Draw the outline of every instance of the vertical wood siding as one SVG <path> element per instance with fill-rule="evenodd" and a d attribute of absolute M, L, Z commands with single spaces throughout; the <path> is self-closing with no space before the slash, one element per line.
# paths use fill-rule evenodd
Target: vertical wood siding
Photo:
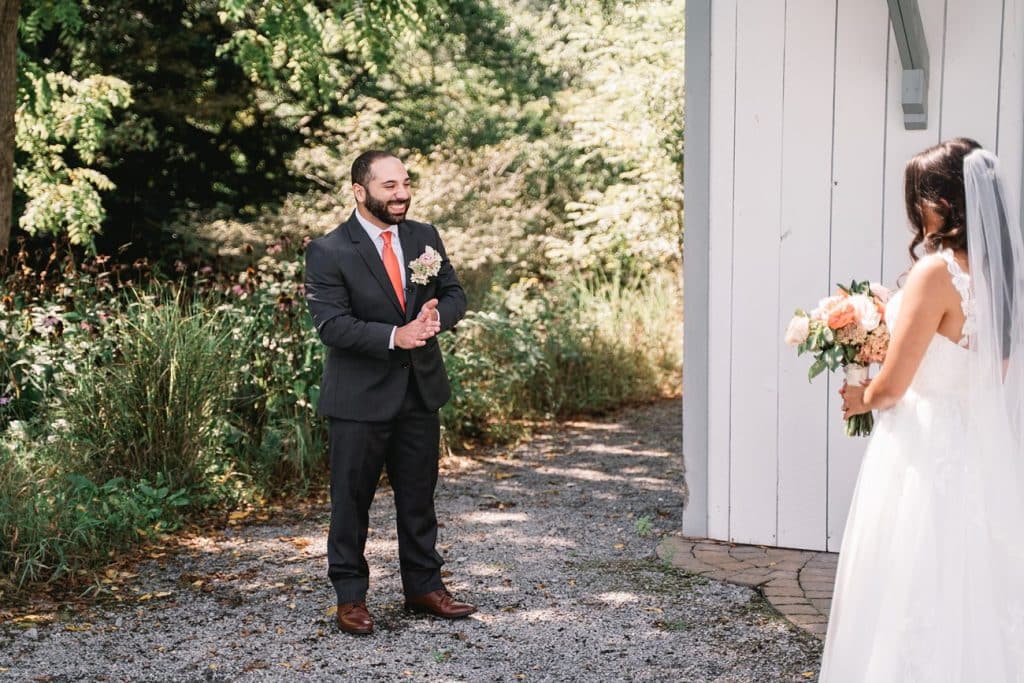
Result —
<path fill-rule="evenodd" d="M 783 66 L 785 27 L 784 0 L 739 3 L 737 15 L 735 169 L 732 332 L 733 336 L 731 410 L 733 421 L 730 478 L 730 496 L 744 499 L 744 506 L 731 506 L 731 538 L 740 542 L 775 543 L 777 459 L 775 432 L 777 427 L 777 353 L 774 345 L 748 343 L 768 330 L 777 329 L 777 307 L 773 305 L 778 291 L 778 226 L 780 201 L 782 142 Z"/>
<path fill-rule="evenodd" d="M 886 187 L 883 183 L 887 101 L 886 80 L 890 29 L 887 3 L 861 0 L 839 0 L 836 63 L 835 128 L 833 140 L 831 246 L 827 256 L 830 266 L 830 293 L 835 289 L 834 283 L 847 283 L 855 279 L 881 280 L 883 201 Z M 827 513 L 828 550 L 841 538 L 865 439 L 846 437 L 841 417 L 841 400 L 837 393 L 842 377 L 829 375 L 828 381 L 828 498 Z"/>
<path fill-rule="evenodd" d="M 730 402 L 732 338 L 732 318 L 721 313 L 732 309 L 733 220 L 736 72 L 736 4 L 732 2 L 712 2 L 711 30 L 712 34 L 711 75 L 710 177 L 709 302 L 709 349 L 707 501 L 708 535 L 713 538 L 725 539 L 729 537 L 729 483 L 732 423 Z M 727 46 L 717 50 L 718 45 Z"/>
<path fill-rule="evenodd" d="M 825 292 L 830 286 L 828 255 L 831 218 L 831 192 L 836 10 L 835 3 L 818 0 L 789 0 L 787 7 L 784 89 L 784 106 L 782 158 L 782 179 L 805 177 L 805 183 L 783 182 L 781 186 L 781 214 L 778 237 L 780 283 L 776 330 L 784 329 L 796 308 L 810 306 L 808 292 Z M 827 383 L 807 381 L 807 359 L 797 357 L 789 347 L 773 343 L 778 355 L 778 545 L 788 547 L 817 547 L 826 536 L 827 476 Z M 805 30 L 808 23 L 823 27 L 820 31 Z M 807 83 L 817 83 L 817 88 L 809 89 Z M 807 254 L 816 254 L 820 257 L 808 259 Z"/>
<path fill-rule="evenodd" d="M 838 283 L 868 277 L 893 285 L 909 265 L 902 185 L 903 167 L 909 156 L 949 136 L 969 135 L 1000 154 L 1012 198 L 1018 199 L 1024 153 L 1024 0 L 919 0 L 930 55 L 929 122 L 927 130 L 905 130 L 900 102 L 902 67 L 890 27 L 886 0 L 716 0 L 712 5 L 709 258 L 708 535 L 717 539 L 837 551 L 865 441 L 843 435 L 835 379 L 806 381 L 808 362 L 780 343 L 784 327 L 796 306 L 812 306 Z"/>

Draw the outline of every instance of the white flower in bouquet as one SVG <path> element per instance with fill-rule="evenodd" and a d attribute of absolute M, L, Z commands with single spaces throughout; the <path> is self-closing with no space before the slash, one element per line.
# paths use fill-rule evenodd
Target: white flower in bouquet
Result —
<path fill-rule="evenodd" d="M 785 343 L 792 346 L 798 346 L 806 341 L 809 335 L 810 327 L 810 321 L 808 317 L 804 315 L 795 315 L 791 320 L 787 327 L 785 335 Z"/>
<path fill-rule="evenodd" d="M 883 285 L 876 283 L 871 283 L 869 287 L 871 294 L 879 300 L 883 304 L 887 303 L 891 295 L 891 290 Z"/>
<path fill-rule="evenodd" d="M 842 301 L 842 297 L 838 296 L 829 296 L 820 300 L 816 308 L 811 311 L 810 317 L 823 322 L 827 322 L 830 311 L 838 305 Z"/>
<path fill-rule="evenodd" d="M 881 316 L 879 312 L 878 307 L 871 297 L 861 294 L 853 294 L 848 299 L 849 303 L 855 310 L 857 319 L 862 327 L 869 332 L 873 331 L 881 323 Z"/>

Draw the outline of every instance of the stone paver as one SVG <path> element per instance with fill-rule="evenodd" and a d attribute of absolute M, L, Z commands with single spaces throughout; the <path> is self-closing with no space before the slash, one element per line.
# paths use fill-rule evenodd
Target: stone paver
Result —
<path fill-rule="evenodd" d="M 705 539 L 668 536 L 659 546 L 657 552 L 662 559 L 685 571 L 712 579 L 756 588 L 775 609 L 792 623 L 822 640 L 826 631 L 838 555 L 831 553 L 732 544 Z"/>

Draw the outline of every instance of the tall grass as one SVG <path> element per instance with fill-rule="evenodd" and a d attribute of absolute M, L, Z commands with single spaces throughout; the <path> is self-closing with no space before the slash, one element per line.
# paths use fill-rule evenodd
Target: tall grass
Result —
<path fill-rule="evenodd" d="M 226 422 L 226 405 L 233 389 L 237 360 L 246 343 L 239 343 L 232 320 L 213 307 L 164 295 L 135 298 L 111 333 L 116 339 L 114 358 L 99 354 L 67 381 L 50 423 L 22 423 L 0 445 L 0 572 L 19 584 L 42 579 L 53 580 L 110 557 L 113 552 L 150 534 L 177 527 L 187 509 L 210 483 L 204 480 L 211 471 L 227 467 L 215 461 Z"/>
<path fill-rule="evenodd" d="M 60 410 L 67 425 L 63 440 L 97 482 L 120 476 L 153 480 L 162 475 L 172 487 L 188 487 L 203 478 L 204 457 L 213 453 L 232 385 L 234 366 L 239 356 L 230 319 L 200 302 L 166 298 L 153 301 L 143 298 L 133 304 L 119 336 L 118 355 L 112 363 L 83 368 L 74 380 Z"/>
<path fill-rule="evenodd" d="M 623 404 L 650 400 L 678 390 L 681 380 L 682 338 L 682 305 L 678 279 L 669 273 L 660 272 L 650 276 L 625 279 L 619 275 L 581 274 L 571 281 L 569 310 L 575 314 L 575 320 L 563 318 L 548 337 L 546 347 L 551 371 L 548 375 L 549 411 L 559 416 L 573 413 L 603 411 Z"/>
<path fill-rule="evenodd" d="M 574 414 L 601 412 L 626 403 L 645 401 L 678 391 L 681 383 L 682 337 L 682 311 L 679 279 L 668 273 L 628 279 L 580 273 L 558 292 L 549 292 L 524 314 L 488 312 L 472 313 L 459 325 L 457 334 L 442 337 L 454 397 L 441 413 L 448 437 L 453 440 L 480 435 L 502 438 L 516 433 L 515 420 L 523 418 L 556 418 Z"/>

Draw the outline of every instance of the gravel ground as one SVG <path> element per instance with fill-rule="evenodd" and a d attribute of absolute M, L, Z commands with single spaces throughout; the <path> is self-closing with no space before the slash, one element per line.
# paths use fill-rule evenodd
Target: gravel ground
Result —
<path fill-rule="evenodd" d="M 347 681 L 806 681 L 816 677 L 821 644 L 778 617 L 755 591 L 686 575 L 661 563 L 653 553 L 660 537 L 679 528 L 682 491 L 679 401 L 668 401 L 591 422 L 571 422 L 539 433 L 515 450 L 446 459 L 437 497 L 446 580 L 455 595 L 478 604 L 479 613 L 461 621 L 448 622 L 403 612 L 390 489 L 380 489 L 373 507 L 367 552 L 372 574 L 368 603 L 377 625 L 373 636 L 356 637 L 338 632 L 333 624 L 333 593 L 325 576 L 326 505 L 292 512 L 263 523 L 230 526 L 215 534 L 185 539 L 177 551 L 142 562 L 133 571 L 139 575 L 119 587 L 124 601 L 66 613 L 51 623 L 12 622 L 0 626 L 0 680 L 73 681 L 232 681 L 305 679 Z"/>

